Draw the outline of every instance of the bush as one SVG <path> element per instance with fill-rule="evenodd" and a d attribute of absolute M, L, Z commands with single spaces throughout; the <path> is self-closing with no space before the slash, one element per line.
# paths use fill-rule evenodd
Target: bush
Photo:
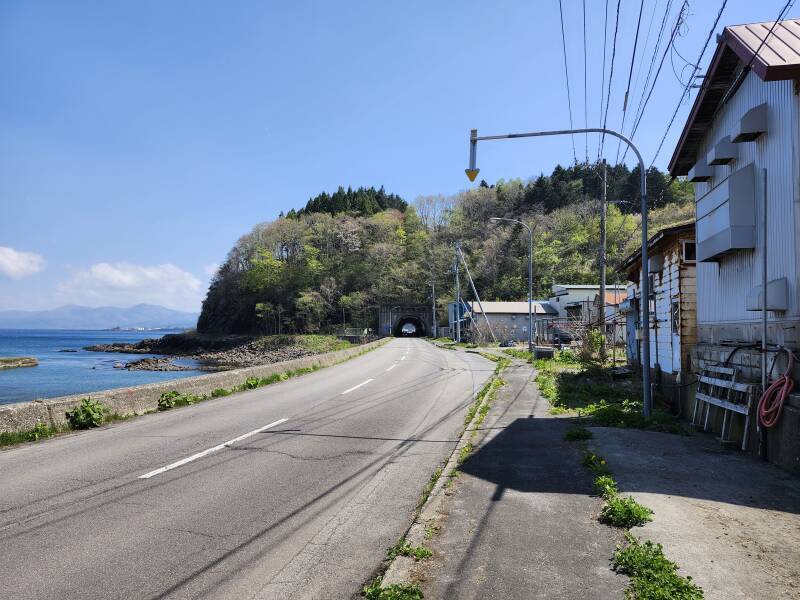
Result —
<path fill-rule="evenodd" d="M 625 597 L 640 600 L 702 600 L 704 596 L 703 590 L 692 582 L 691 576 L 683 577 L 677 574 L 678 566 L 664 556 L 661 544 L 655 544 L 649 540 L 643 543 L 628 535 L 629 546 L 622 548 L 618 547 L 613 558 L 613 568 L 618 572 L 630 577 L 630 584 Z"/>
<path fill-rule="evenodd" d="M 613 496 L 607 500 L 601 510 L 600 517 L 600 521 L 613 526 L 628 529 L 632 527 L 643 525 L 652 520 L 653 511 L 637 502 L 632 498 L 628 497 L 624 498 L 617 496 Z"/>
<path fill-rule="evenodd" d="M 93 401 L 89 398 L 84 398 L 73 410 L 65 413 L 69 425 L 74 429 L 87 429 L 97 427 L 103 423 L 104 415 L 107 411 L 106 407 L 102 403 Z"/>
<path fill-rule="evenodd" d="M 191 405 L 201 400 L 201 398 L 197 396 L 189 394 L 182 394 L 174 390 L 172 391 L 162 393 L 158 401 L 158 410 L 163 411 L 171 409 L 175 407 Z"/>
<path fill-rule="evenodd" d="M 246 380 L 244 385 L 246 389 L 250 390 L 258 388 L 260 385 L 260 379 L 256 377 L 250 377 L 246 379 Z"/>
<path fill-rule="evenodd" d="M 231 394 L 231 391 L 224 388 L 217 388 L 211 392 L 211 397 L 214 398 L 223 397 Z"/>
<path fill-rule="evenodd" d="M 608 499 L 612 498 L 618 494 L 617 482 L 609 475 L 600 475 L 595 478 L 593 485 L 595 494 L 603 498 Z"/>
<path fill-rule="evenodd" d="M 565 432 L 564 439 L 567 441 L 581 441 L 590 439 L 593 433 L 584 427 L 574 427 L 569 429 Z"/>

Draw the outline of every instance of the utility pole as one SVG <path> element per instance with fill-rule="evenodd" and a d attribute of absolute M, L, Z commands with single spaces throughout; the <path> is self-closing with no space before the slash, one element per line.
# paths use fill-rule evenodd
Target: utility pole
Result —
<path fill-rule="evenodd" d="M 461 315 L 461 296 L 459 274 L 459 260 L 458 253 L 460 246 L 457 242 L 456 249 L 456 253 L 454 263 L 455 282 L 456 290 L 455 319 L 455 342 L 461 342 L 461 329 L 460 325 Z"/>
<path fill-rule="evenodd" d="M 437 321 L 436 298 L 435 287 L 435 281 L 431 280 L 432 292 L 432 334 L 433 338 L 438 338 Z"/>
<path fill-rule="evenodd" d="M 641 232 L 641 264 L 640 285 L 642 301 L 641 311 L 642 341 L 641 357 L 644 366 L 642 373 L 643 416 L 650 417 L 652 410 L 652 391 L 650 385 L 650 320 L 649 299 L 650 295 L 648 255 L 648 234 L 647 170 L 641 154 L 632 141 L 619 132 L 604 128 L 579 128 L 572 129 L 541 131 L 485 136 L 478 136 L 477 129 L 470 130 L 469 147 L 469 166 L 465 171 L 470 181 L 474 181 L 479 172 L 476 162 L 477 152 L 477 143 L 481 141 L 518 139 L 536 137 L 570 135 L 586 133 L 599 133 L 612 136 L 626 143 L 635 154 L 640 168 L 640 196 L 642 225 Z"/>
<path fill-rule="evenodd" d="M 605 316 L 606 310 L 606 256 L 607 234 L 606 230 L 607 226 L 606 220 L 607 214 L 607 164 L 604 157 L 602 161 L 603 172 L 602 197 L 600 215 L 600 314 L 599 318 L 603 335 L 603 340 L 601 350 L 601 357 L 605 360 L 606 352 L 606 342 L 605 338 L 606 330 Z"/>

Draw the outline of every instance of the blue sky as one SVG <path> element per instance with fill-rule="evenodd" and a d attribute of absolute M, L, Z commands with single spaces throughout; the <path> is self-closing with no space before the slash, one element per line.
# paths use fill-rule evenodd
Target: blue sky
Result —
<path fill-rule="evenodd" d="M 469 187 L 465 175 L 470 127 L 484 134 L 567 127 L 569 123 L 557 0 L 504 2 L 176 2 L 48 2 L 5 0 L 0 6 L 0 262 L 0 308 L 50 308 L 65 303 L 131 305 L 141 301 L 198 311 L 210 274 L 238 237 L 256 224 L 303 205 L 311 195 L 340 186 L 381 185 L 411 201 L 418 195 L 456 192 Z M 570 139 L 496 142 L 479 147 L 480 175 L 488 180 L 532 176 L 573 160 Z M 682 90 L 668 58 L 635 139 L 649 163 Z M 582 5 L 579 0 L 563 0 L 574 126 L 584 125 Z M 605 0 L 587 0 L 588 125 L 599 124 Z M 618 129 L 640 1 L 623 0 L 608 124 Z M 695 60 L 721 4 L 693 0 L 676 46 L 684 57 Z M 638 51 L 632 99 L 637 104 L 667 0 L 645 0 Z M 718 26 L 774 19 L 785 0 L 730 0 Z M 664 169 L 689 108 L 683 105 L 656 164 Z M 616 1 L 609 1 L 608 65 Z M 575 138 L 579 160 L 584 156 L 584 138 Z M 681 4 L 675 1 L 668 21 L 671 28 Z M 589 140 L 590 158 L 597 155 L 597 140 Z M 704 69 L 713 51 L 713 40 L 703 60 Z M 616 144 L 606 150 L 613 161 Z"/>

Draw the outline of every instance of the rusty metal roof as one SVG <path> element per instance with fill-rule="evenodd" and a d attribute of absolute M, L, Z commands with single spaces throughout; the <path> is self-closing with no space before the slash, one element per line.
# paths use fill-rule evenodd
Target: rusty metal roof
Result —
<path fill-rule="evenodd" d="M 669 164 L 669 171 L 672 176 L 686 175 L 697 159 L 697 152 L 722 100 L 738 81 L 742 66 L 752 63 L 750 68 L 764 81 L 773 81 L 791 79 L 800 79 L 800 20 L 792 19 L 778 22 L 770 22 L 728 26 L 719 37 L 718 45 L 686 123 Z"/>

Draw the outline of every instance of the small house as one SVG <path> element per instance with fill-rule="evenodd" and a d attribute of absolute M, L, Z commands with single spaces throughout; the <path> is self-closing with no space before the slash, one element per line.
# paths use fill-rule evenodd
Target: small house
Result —
<path fill-rule="evenodd" d="M 675 413 L 686 410 L 687 394 L 682 385 L 691 378 L 692 351 L 697 339 L 696 308 L 696 254 L 694 221 L 663 229 L 648 240 L 650 283 L 649 309 L 650 313 L 650 369 L 653 383 L 661 387 L 662 394 L 672 400 Z M 641 363 L 641 288 L 640 284 L 641 264 L 641 248 L 622 261 L 617 270 L 629 280 L 626 299 L 619 308 L 626 314 L 626 351 L 629 362 L 633 365 L 645 368 Z"/>

